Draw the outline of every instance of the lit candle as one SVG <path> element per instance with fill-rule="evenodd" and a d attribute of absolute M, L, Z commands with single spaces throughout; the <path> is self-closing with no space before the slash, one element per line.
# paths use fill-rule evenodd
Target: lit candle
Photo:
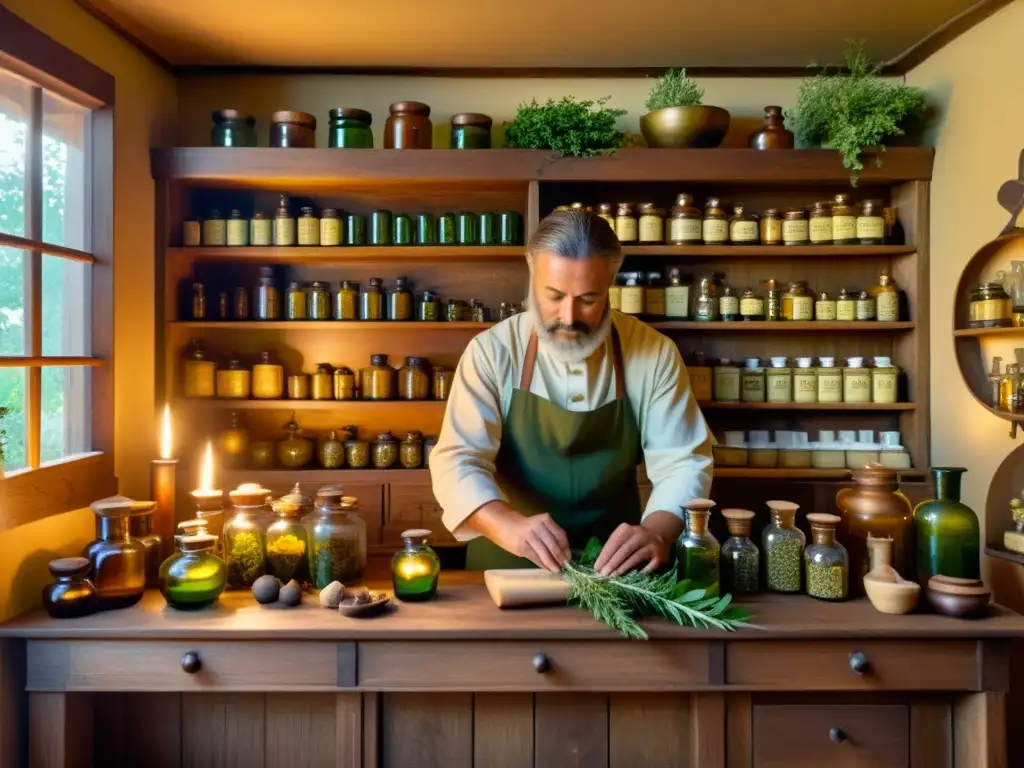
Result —
<path fill-rule="evenodd" d="M 218 545 L 214 551 L 219 555 L 222 550 L 220 543 L 223 532 L 223 490 L 213 489 L 214 483 L 213 477 L 214 471 L 213 449 L 211 441 L 207 441 L 200 469 L 199 488 L 190 492 L 196 504 L 197 517 L 208 522 L 209 533 L 218 537 Z"/>
<path fill-rule="evenodd" d="M 151 496 L 156 504 L 151 521 L 151 526 L 154 533 L 160 537 L 160 562 L 171 554 L 171 545 L 174 539 L 176 520 L 176 473 L 178 461 L 173 456 L 173 443 L 170 408 L 165 403 L 160 434 L 160 458 L 152 461 L 150 474 L 151 486 Z"/>

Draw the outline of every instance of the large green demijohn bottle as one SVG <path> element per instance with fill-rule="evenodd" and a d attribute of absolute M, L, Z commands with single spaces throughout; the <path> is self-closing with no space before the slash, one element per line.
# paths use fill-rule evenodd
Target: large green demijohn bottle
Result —
<path fill-rule="evenodd" d="M 972 509 L 960 501 L 961 481 L 965 468 L 937 467 L 932 470 L 936 499 L 918 504 L 914 511 L 916 546 L 916 568 L 919 583 L 924 587 L 932 576 L 939 575 L 976 579 L 980 577 L 980 531 L 978 517 Z"/>

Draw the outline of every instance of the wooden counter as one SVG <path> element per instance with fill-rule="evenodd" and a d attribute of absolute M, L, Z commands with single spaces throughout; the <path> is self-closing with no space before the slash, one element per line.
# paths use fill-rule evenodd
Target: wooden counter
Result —
<path fill-rule="evenodd" d="M 982 621 L 958 621 L 925 614 L 897 618 L 877 613 L 865 600 L 829 605 L 804 596 L 761 596 L 746 603 L 760 628 L 735 632 L 699 631 L 649 620 L 650 642 L 628 642 L 575 607 L 499 611 L 489 599 L 479 574 L 445 573 L 437 600 L 422 604 L 399 604 L 385 617 L 357 621 L 319 607 L 313 595 L 299 608 L 261 607 L 246 593 L 227 593 L 213 609 L 191 614 L 168 609 L 159 593 L 148 594 L 139 607 L 59 622 L 38 611 L 2 625 L 4 695 L 15 698 L 27 690 L 29 765 L 252 766 L 553 766 L 788 766 L 1005 766 L 1003 705 L 1011 639 L 1024 637 L 1024 618 L 997 607 Z M 13 755 L 11 717 L 0 725 L 0 759 Z M 182 664 L 188 653 L 196 654 L 198 665 Z"/>

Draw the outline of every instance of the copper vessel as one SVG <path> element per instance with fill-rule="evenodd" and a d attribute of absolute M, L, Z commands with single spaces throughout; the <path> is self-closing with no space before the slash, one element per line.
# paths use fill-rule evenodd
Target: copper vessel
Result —
<path fill-rule="evenodd" d="M 841 512 L 840 539 L 849 551 L 850 565 L 850 594 L 863 595 L 863 577 L 870 569 L 867 542 L 868 537 L 891 537 L 893 541 L 892 565 L 903 577 L 911 574 L 913 543 L 913 508 L 909 501 L 898 489 L 897 474 L 876 464 L 869 464 L 862 469 L 852 471 L 854 487 L 841 489 L 837 494 L 836 503 Z"/>

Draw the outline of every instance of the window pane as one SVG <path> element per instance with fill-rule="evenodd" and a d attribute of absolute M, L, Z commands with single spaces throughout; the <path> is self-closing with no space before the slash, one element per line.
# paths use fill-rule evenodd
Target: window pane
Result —
<path fill-rule="evenodd" d="M 0 246 L 0 356 L 23 355 L 26 348 L 26 319 L 24 315 L 25 275 L 28 254 L 18 249 Z"/>
<path fill-rule="evenodd" d="M 0 409 L 7 409 L 0 421 L 0 447 L 2 447 L 2 463 L 4 471 L 9 472 L 26 466 L 25 392 L 26 388 L 26 377 L 24 368 L 0 368 Z"/>
<path fill-rule="evenodd" d="M 42 354 L 59 356 L 90 355 L 91 282 L 91 265 L 44 254 L 42 258 Z"/>
<path fill-rule="evenodd" d="M 87 251 L 85 222 L 88 203 L 87 184 L 87 144 L 89 111 L 48 92 L 43 93 L 43 241 Z"/>
<path fill-rule="evenodd" d="M 89 450 L 91 424 L 90 419 L 91 409 L 87 407 L 90 395 L 89 388 L 91 369 L 86 367 L 61 368 L 47 367 L 42 369 L 41 462 L 46 463 Z"/>
<path fill-rule="evenodd" d="M 0 70 L 0 233 L 24 236 L 25 227 L 24 212 L 24 197 L 27 123 L 31 110 L 31 87 L 28 82 L 10 73 Z"/>

